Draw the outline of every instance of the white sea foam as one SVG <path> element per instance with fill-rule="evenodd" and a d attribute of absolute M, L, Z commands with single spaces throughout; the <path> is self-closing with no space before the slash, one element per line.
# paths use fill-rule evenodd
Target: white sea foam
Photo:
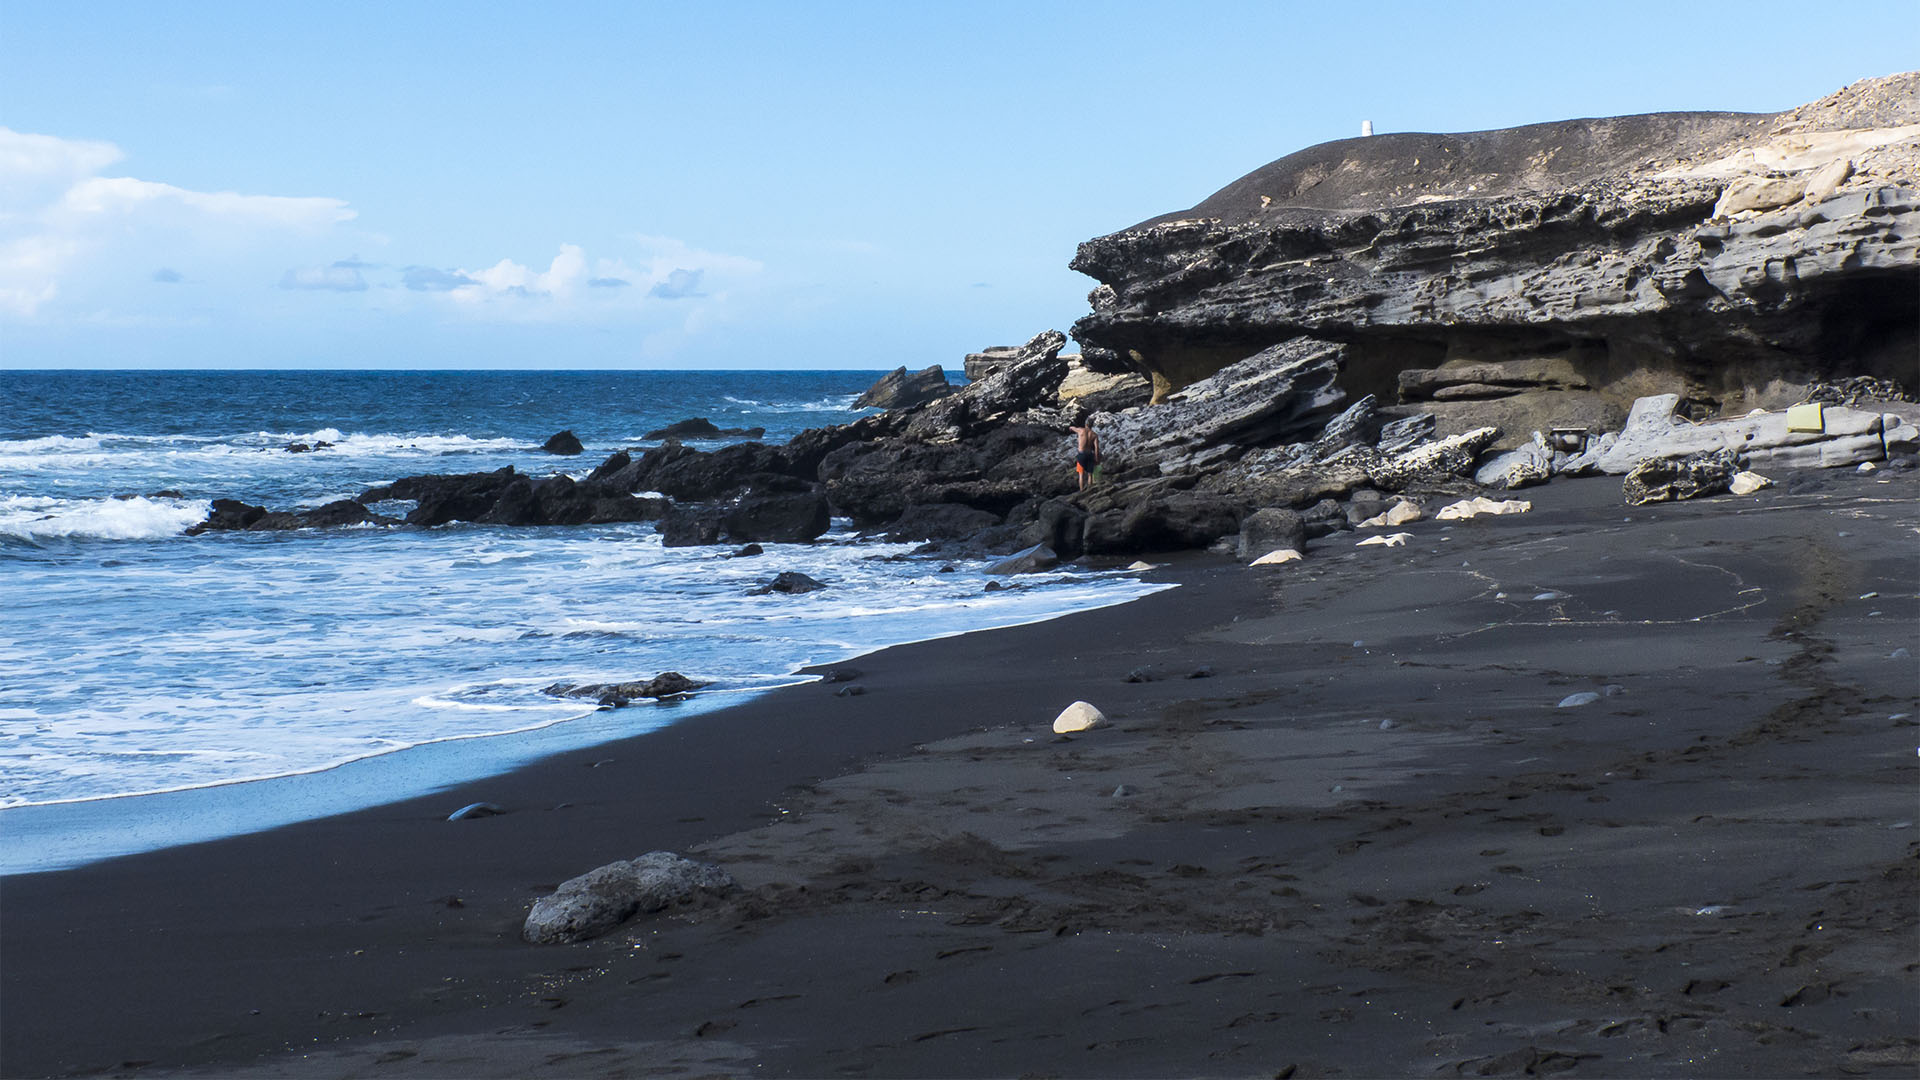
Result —
<path fill-rule="evenodd" d="M 0 496 L 0 535 L 25 540 L 62 539 L 144 540 L 173 536 L 206 519 L 211 503 L 201 500 L 136 498 L 122 499 L 67 499 L 45 496 Z"/>
<path fill-rule="evenodd" d="M 854 394 L 838 395 L 802 402 L 763 401 L 728 395 L 724 397 L 726 401 L 757 413 L 773 413 L 778 414 L 812 412 L 854 412 L 853 403 L 861 395 Z"/>

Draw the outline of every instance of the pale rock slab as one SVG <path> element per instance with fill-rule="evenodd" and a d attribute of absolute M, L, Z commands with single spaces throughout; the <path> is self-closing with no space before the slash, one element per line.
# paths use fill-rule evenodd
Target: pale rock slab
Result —
<path fill-rule="evenodd" d="M 1530 512 L 1532 505 L 1530 501 L 1522 500 L 1495 501 L 1480 495 L 1471 499 L 1461 500 L 1441 508 L 1436 515 L 1437 520 L 1467 520 L 1480 515 L 1504 515 Z"/>
<path fill-rule="evenodd" d="M 1084 701 L 1075 701 L 1060 713 L 1053 722 L 1053 731 L 1058 734 L 1070 734 L 1086 731 L 1104 725 L 1107 721 L 1105 716 L 1098 708 Z"/>
<path fill-rule="evenodd" d="M 1268 553 L 1252 561 L 1250 565 L 1254 566 L 1271 565 L 1276 565 L 1305 560 L 1302 553 L 1291 548 L 1283 548 Z"/>
<path fill-rule="evenodd" d="M 1359 528 L 1395 527 L 1424 519 L 1424 513 L 1416 503 L 1404 499 L 1397 501 L 1385 511 L 1359 523 Z"/>

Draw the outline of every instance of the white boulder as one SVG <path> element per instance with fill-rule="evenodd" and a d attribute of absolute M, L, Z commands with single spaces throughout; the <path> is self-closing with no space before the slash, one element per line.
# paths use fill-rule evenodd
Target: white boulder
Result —
<path fill-rule="evenodd" d="M 1086 731 L 1105 724 L 1107 719 L 1102 712 L 1094 706 L 1084 701 L 1075 701 L 1060 713 L 1053 722 L 1053 731 L 1058 734 L 1068 734 Z"/>

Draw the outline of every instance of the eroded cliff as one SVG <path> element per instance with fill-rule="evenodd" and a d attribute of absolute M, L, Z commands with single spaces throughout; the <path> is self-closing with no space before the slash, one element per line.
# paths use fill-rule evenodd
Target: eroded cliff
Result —
<path fill-rule="evenodd" d="M 1823 100 L 1782 114 L 1675 113 L 1571 121 L 1462 135 L 1392 134 L 1331 142 L 1292 154 L 1241 178 L 1195 206 L 1083 243 L 1071 265 L 1101 282 L 1074 331 L 1093 369 L 1149 373 L 1161 398 L 1277 343 L 1303 337 L 1343 344 L 1341 388 L 1406 411 L 1435 413 L 1443 435 L 1485 424 L 1500 426 L 1507 446 L 1551 425 L 1617 429 L 1635 397 L 1676 392 L 1700 416 L 1789 403 L 1817 380 L 1865 374 L 1913 384 L 1920 329 L 1920 72 L 1858 82 Z"/>

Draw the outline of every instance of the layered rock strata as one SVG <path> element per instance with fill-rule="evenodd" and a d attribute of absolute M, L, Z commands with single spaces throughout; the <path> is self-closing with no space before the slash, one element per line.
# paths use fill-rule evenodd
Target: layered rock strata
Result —
<path fill-rule="evenodd" d="M 1083 243 L 1071 265 L 1101 282 L 1075 332 L 1091 368 L 1151 375 L 1159 399 L 1277 343 L 1303 337 L 1345 344 L 1341 386 L 1400 408 L 1434 413 L 1443 434 L 1489 424 L 1502 428 L 1506 447 L 1552 426 L 1616 429 L 1636 397 L 1678 393 L 1699 416 L 1790 404 L 1821 378 L 1860 374 L 1911 382 L 1920 334 L 1920 76 L 1910 73 L 1861 82 L 1815 104 L 1777 115 L 1678 113 L 1554 123 L 1462 135 L 1390 134 L 1313 146 L 1252 172 L 1192 208 Z"/>

